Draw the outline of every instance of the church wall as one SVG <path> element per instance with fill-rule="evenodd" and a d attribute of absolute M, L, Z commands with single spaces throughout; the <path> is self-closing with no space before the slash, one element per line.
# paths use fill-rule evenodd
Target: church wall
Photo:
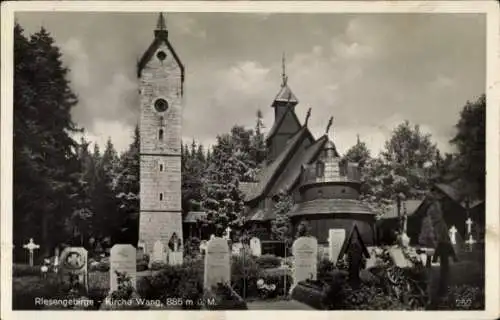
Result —
<path fill-rule="evenodd" d="M 357 189 L 347 185 L 333 185 L 321 184 L 319 185 L 315 185 L 308 188 L 302 189 L 302 201 L 308 201 L 316 199 L 358 199 L 359 193 Z"/>
<path fill-rule="evenodd" d="M 370 246 L 374 245 L 376 240 L 375 221 L 373 216 L 361 215 L 357 216 L 353 215 L 345 215 L 343 216 L 337 214 L 333 215 L 320 215 L 300 217 L 303 219 L 294 219 L 293 226 L 294 224 L 294 235 L 301 220 L 306 220 L 309 224 L 311 235 L 317 238 L 319 243 L 324 244 L 328 244 L 329 229 L 342 229 L 346 230 L 346 235 L 349 233 L 355 222 L 356 223 L 362 238 L 366 246 Z"/>

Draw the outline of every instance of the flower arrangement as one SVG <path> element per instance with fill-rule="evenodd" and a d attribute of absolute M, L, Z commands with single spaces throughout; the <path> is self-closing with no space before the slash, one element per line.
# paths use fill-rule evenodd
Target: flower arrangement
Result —
<path fill-rule="evenodd" d="M 271 283 L 269 284 L 265 283 L 264 279 L 261 278 L 256 281 L 258 292 L 259 290 L 259 295 L 263 298 L 268 298 L 272 297 L 276 295 L 276 290 L 277 286 L 276 285 Z"/>

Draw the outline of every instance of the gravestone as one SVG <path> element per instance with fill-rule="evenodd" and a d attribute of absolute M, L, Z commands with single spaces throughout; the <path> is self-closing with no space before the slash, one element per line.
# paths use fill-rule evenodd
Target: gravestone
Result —
<path fill-rule="evenodd" d="M 238 243 L 233 243 L 231 250 L 232 250 L 232 254 L 235 255 L 239 256 L 241 253 L 242 248 L 243 250 L 243 244 L 240 242 L 236 242 Z"/>
<path fill-rule="evenodd" d="M 136 289 L 136 272 L 136 249 L 132 245 L 128 244 L 116 244 L 111 248 L 110 263 L 110 293 L 118 289 L 117 275 L 116 272 L 125 273 L 130 278 L 132 286 Z"/>
<path fill-rule="evenodd" d="M 227 240 L 220 238 L 214 238 L 208 242 L 205 255 L 204 274 L 204 289 L 210 290 L 211 288 L 219 283 L 225 283 L 230 284 L 230 254 Z"/>
<path fill-rule="evenodd" d="M 250 239 L 250 248 L 253 256 L 260 257 L 262 253 L 262 250 L 260 238 L 254 237 Z"/>
<path fill-rule="evenodd" d="M 71 289 L 84 289 L 86 294 L 88 291 L 88 253 L 86 249 L 82 247 L 68 247 L 63 250 L 60 259 L 60 274 L 64 281 L 65 277 L 69 276 L 69 281 Z"/>
<path fill-rule="evenodd" d="M 335 264 L 337 263 L 338 259 L 342 246 L 344 243 L 346 237 L 346 233 L 344 229 L 330 229 L 329 232 L 329 236 L 328 240 L 329 244 L 329 260 Z"/>
<path fill-rule="evenodd" d="M 208 242 L 207 240 L 202 240 L 200 243 L 199 247 L 200 251 L 201 254 L 205 254 Z"/>
<path fill-rule="evenodd" d="M 317 256 L 318 248 L 317 239 L 313 237 L 300 237 L 293 242 L 292 250 L 294 258 L 293 283 L 294 286 L 299 282 L 307 279 L 316 280 L 317 276 Z"/>
<path fill-rule="evenodd" d="M 389 247 L 388 252 L 393 261 L 396 265 L 397 266 L 401 268 L 408 268 L 413 266 L 413 264 L 404 254 L 402 248 L 401 248 L 397 246 L 394 246 L 390 248 Z"/>
<path fill-rule="evenodd" d="M 157 262 L 166 263 L 167 258 L 165 248 L 163 244 L 160 240 L 157 240 L 154 244 L 152 253 L 151 260 L 150 258 L 151 263 Z"/>
<path fill-rule="evenodd" d="M 58 247 L 55 248 L 54 257 L 54 273 L 58 273 L 59 264 L 59 260 L 60 252 Z"/>
<path fill-rule="evenodd" d="M 182 244 L 176 233 L 174 232 L 169 242 L 168 259 L 169 266 L 170 265 L 180 265 L 183 263 L 183 259 Z"/>

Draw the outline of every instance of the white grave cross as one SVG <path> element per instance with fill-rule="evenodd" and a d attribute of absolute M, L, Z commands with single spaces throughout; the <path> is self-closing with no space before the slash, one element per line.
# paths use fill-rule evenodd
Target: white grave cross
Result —
<path fill-rule="evenodd" d="M 225 229 L 225 233 L 223 238 L 227 240 L 231 239 L 230 238 L 230 234 L 232 230 L 229 226 Z"/>
<path fill-rule="evenodd" d="M 449 235 L 451 243 L 454 245 L 456 244 L 456 234 L 458 230 L 457 230 L 455 226 L 452 226 L 449 231 Z"/>
<path fill-rule="evenodd" d="M 30 238 L 29 243 L 22 246 L 29 251 L 29 262 L 30 266 L 33 266 L 34 264 L 34 251 L 35 249 L 39 249 L 40 247 L 39 245 L 34 243 L 33 238 Z"/>
<path fill-rule="evenodd" d="M 472 226 L 473 222 L 470 217 L 466 220 L 467 230 L 467 234 L 471 234 L 472 230 Z"/>

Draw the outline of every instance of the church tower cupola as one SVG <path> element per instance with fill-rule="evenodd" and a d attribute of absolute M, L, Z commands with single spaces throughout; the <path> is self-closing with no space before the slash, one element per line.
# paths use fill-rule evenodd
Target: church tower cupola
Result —
<path fill-rule="evenodd" d="M 293 109 L 299 102 L 297 98 L 293 93 L 288 85 L 288 77 L 286 73 L 286 67 L 285 56 L 283 53 L 282 62 L 282 82 L 280 90 L 272 103 L 272 107 L 275 108 L 275 121 L 278 121 L 288 109 Z"/>

